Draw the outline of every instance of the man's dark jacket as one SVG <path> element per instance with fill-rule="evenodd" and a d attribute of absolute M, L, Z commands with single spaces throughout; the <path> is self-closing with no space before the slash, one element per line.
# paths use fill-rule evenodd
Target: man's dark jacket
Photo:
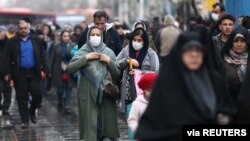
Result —
<path fill-rule="evenodd" d="M 7 37 L 3 38 L 5 39 L 0 40 L 0 77 L 4 77 L 6 74 L 6 50 L 7 52 L 6 47 Z"/>
<path fill-rule="evenodd" d="M 8 65 L 7 66 L 6 65 L 8 74 L 12 74 L 10 75 L 12 76 L 14 81 L 18 76 L 20 72 L 20 42 L 21 40 L 19 35 L 18 34 L 13 38 L 11 39 L 7 42 L 6 47 L 8 48 L 7 53 L 7 57 L 6 61 Z M 41 78 L 41 70 L 45 71 L 45 73 L 49 73 L 46 59 L 45 54 L 46 43 L 44 41 L 33 36 L 31 36 L 31 40 L 34 53 L 35 53 L 34 58 L 35 56 L 35 69 L 34 67 L 35 74 L 40 80 Z"/>

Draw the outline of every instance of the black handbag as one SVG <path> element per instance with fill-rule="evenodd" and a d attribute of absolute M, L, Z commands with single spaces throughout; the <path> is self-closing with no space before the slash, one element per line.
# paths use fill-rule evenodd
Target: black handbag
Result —
<path fill-rule="evenodd" d="M 125 103 L 128 104 L 133 102 L 136 98 L 136 90 L 134 78 L 134 75 L 128 74 L 126 79 L 125 86 Z"/>
<path fill-rule="evenodd" d="M 118 86 L 114 84 L 108 84 L 107 86 L 106 84 L 104 91 L 103 91 L 105 96 L 109 98 L 116 99 L 118 99 L 120 96 L 120 94 Z"/>

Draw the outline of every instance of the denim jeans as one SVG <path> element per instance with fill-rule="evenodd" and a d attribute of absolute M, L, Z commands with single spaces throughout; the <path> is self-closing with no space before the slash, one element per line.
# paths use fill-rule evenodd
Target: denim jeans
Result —
<path fill-rule="evenodd" d="M 128 134 L 129 140 L 132 140 L 130 141 L 134 140 L 134 133 L 131 128 L 128 127 Z M 132 105 L 132 103 L 128 104 L 126 104 L 126 117 L 127 115 L 126 120 L 128 118 Z"/>
<path fill-rule="evenodd" d="M 59 102 L 63 103 L 65 109 L 66 108 L 70 108 L 71 98 L 71 94 L 72 88 L 62 87 L 58 88 L 57 87 L 58 102 L 61 103 Z"/>

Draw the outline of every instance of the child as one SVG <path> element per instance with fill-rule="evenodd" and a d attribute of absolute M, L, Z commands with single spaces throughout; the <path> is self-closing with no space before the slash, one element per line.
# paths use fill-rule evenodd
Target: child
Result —
<path fill-rule="evenodd" d="M 151 93 L 151 89 L 157 76 L 157 74 L 152 72 L 148 73 L 145 73 L 141 78 L 138 83 L 139 88 L 143 90 L 143 95 L 138 96 L 134 102 L 132 104 L 131 110 L 129 114 L 128 120 L 127 120 L 129 128 L 130 129 L 133 131 L 129 133 L 129 139 L 133 140 L 134 132 L 135 132 L 138 125 L 140 119 L 146 108 L 148 104 Z"/>

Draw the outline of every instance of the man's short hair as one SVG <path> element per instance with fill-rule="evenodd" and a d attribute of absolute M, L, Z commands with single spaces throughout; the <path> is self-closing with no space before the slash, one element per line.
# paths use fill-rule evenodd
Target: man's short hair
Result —
<path fill-rule="evenodd" d="M 212 5 L 213 9 L 214 8 L 218 6 L 220 7 L 221 12 L 225 12 L 225 6 L 221 3 L 218 2 Z"/>
<path fill-rule="evenodd" d="M 19 25 L 23 23 L 27 23 L 29 28 L 30 28 L 31 22 L 28 18 L 21 18 L 18 22 L 18 28 L 19 26 Z"/>
<path fill-rule="evenodd" d="M 225 20 L 227 19 L 233 21 L 234 24 L 235 20 L 235 17 L 232 15 L 227 13 L 223 13 L 220 17 L 218 21 L 218 24 L 220 24 Z"/>
<path fill-rule="evenodd" d="M 18 25 L 23 22 L 29 23 L 27 24 L 30 26 L 32 22 L 31 21 L 29 18 L 24 17 L 19 20 Z"/>
<path fill-rule="evenodd" d="M 103 10 L 99 10 L 95 12 L 93 16 L 93 19 L 99 18 L 103 18 L 102 17 L 106 19 L 107 22 L 109 18 L 109 17 L 105 11 Z"/>

